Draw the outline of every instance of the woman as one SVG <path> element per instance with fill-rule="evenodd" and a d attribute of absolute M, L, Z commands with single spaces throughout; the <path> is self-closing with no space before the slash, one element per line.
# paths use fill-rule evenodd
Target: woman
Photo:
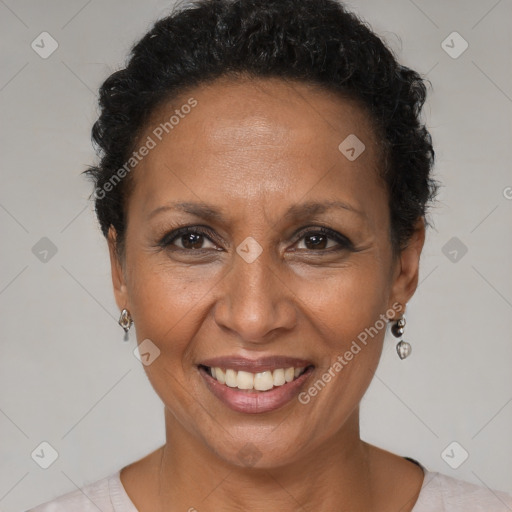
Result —
<path fill-rule="evenodd" d="M 123 330 L 136 329 L 140 355 L 150 382 L 165 406 L 166 445 L 107 477 L 32 510 L 39 512 L 53 510 L 152 511 L 310 510 L 321 511 L 499 511 L 512 507 L 512 496 L 428 471 L 422 464 L 363 442 L 359 435 L 359 405 L 377 367 L 388 323 L 397 340 L 397 357 L 407 358 L 412 347 L 403 339 L 406 306 L 417 286 L 420 254 L 424 243 L 427 209 L 438 188 L 431 176 L 434 156 L 430 135 L 419 118 L 427 91 L 419 74 L 399 64 L 380 39 L 364 24 L 333 0 L 202 0 L 159 21 L 134 48 L 128 66 L 110 76 L 100 89 L 101 114 L 92 131 L 101 152 L 101 162 L 87 171 L 94 181 L 97 216 L 109 246 L 114 290 Z"/>

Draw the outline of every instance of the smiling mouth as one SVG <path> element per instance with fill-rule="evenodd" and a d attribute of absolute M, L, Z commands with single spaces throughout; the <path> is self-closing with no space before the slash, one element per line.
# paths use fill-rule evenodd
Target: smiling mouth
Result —
<path fill-rule="evenodd" d="M 303 375 L 313 370 L 314 366 L 281 368 L 252 373 L 247 371 L 205 366 L 200 364 L 198 368 L 224 386 L 250 392 L 265 392 L 280 387 L 297 379 Z"/>

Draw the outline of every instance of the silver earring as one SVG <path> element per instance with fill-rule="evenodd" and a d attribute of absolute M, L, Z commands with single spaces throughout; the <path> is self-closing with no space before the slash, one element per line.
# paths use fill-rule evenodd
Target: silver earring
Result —
<path fill-rule="evenodd" d="M 128 341 L 128 332 L 130 329 L 133 323 L 133 321 L 129 312 L 127 309 L 123 309 L 121 312 L 118 322 L 120 326 L 124 329 L 125 333 L 124 337 L 124 341 Z"/>
<path fill-rule="evenodd" d="M 412 350 L 410 344 L 402 339 L 397 343 L 396 349 L 399 356 L 402 360 L 409 356 Z M 391 331 L 394 336 L 398 338 L 401 338 L 403 334 L 406 322 L 403 316 L 396 320 L 391 327 Z"/>

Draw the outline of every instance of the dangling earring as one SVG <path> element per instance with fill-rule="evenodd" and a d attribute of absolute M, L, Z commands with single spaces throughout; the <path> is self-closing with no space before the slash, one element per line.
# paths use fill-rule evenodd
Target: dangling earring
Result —
<path fill-rule="evenodd" d="M 128 341 L 128 332 L 131 327 L 133 323 L 133 321 L 129 312 L 127 309 L 123 309 L 121 312 L 118 322 L 120 326 L 124 329 L 125 332 L 124 337 L 124 341 Z"/>
<path fill-rule="evenodd" d="M 403 334 L 406 322 L 403 316 L 396 320 L 391 327 L 391 331 L 394 336 L 398 338 L 401 338 Z M 409 356 L 411 352 L 411 346 L 407 341 L 406 343 L 402 338 L 398 343 L 396 347 L 397 352 L 399 356 L 402 360 Z"/>

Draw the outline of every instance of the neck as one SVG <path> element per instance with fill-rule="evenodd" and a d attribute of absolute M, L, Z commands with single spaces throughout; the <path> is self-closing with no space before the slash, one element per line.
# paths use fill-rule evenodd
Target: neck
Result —
<path fill-rule="evenodd" d="M 159 485 L 162 512 L 170 510 L 203 510 L 228 512 L 237 510 L 264 511 L 277 508 L 282 512 L 290 512 L 310 508 L 318 512 L 337 510 L 341 511 L 370 510 L 374 497 L 369 445 L 359 439 L 359 413 L 358 408 L 338 432 L 309 451 L 304 450 L 304 455 L 294 462 L 271 468 L 243 467 L 229 462 L 215 454 L 196 437 L 185 429 L 166 408 L 166 445 L 160 449 Z"/>

